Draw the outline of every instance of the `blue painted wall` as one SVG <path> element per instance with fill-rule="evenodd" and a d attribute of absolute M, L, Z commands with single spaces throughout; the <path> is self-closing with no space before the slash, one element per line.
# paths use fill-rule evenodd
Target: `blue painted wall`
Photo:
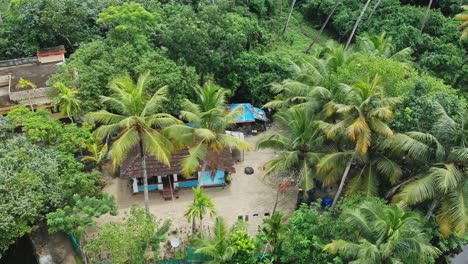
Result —
<path fill-rule="evenodd" d="M 212 178 L 211 173 L 212 172 L 207 171 L 202 175 L 203 177 L 203 184 L 204 186 L 219 185 L 224 185 L 225 183 L 224 171 L 218 170 L 217 170 L 214 178 Z"/>
<path fill-rule="evenodd" d="M 158 185 L 156 184 L 149 184 L 148 186 L 148 190 L 151 191 L 158 190 Z M 144 186 L 138 186 L 138 192 L 144 192 Z"/>
<path fill-rule="evenodd" d="M 189 181 L 179 182 L 179 188 L 189 188 L 196 187 L 198 185 L 198 181 L 196 180 L 192 181 Z"/>

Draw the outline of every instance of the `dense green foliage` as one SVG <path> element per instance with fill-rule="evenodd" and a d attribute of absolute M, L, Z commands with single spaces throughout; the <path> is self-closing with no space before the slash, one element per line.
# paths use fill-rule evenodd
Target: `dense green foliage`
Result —
<path fill-rule="evenodd" d="M 0 241 L 0 251 L 6 250 L 10 244 L 14 242 L 16 238 L 31 232 L 31 225 L 42 218 L 47 212 L 73 203 L 72 195 L 85 196 L 101 196 L 99 184 L 101 176 L 100 172 L 83 172 L 84 166 L 76 161 L 69 153 L 50 148 L 46 148 L 32 144 L 26 137 L 9 135 L 0 151 L 0 178 L 1 214 L 1 228 L 2 237 Z"/>
<path fill-rule="evenodd" d="M 159 244 L 163 242 L 167 239 L 167 233 L 171 224 L 169 220 L 162 222 L 157 221 L 152 215 L 145 212 L 141 207 L 133 206 L 130 211 L 130 215 L 126 221 L 122 223 L 108 223 L 103 226 L 100 233 L 96 238 L 90 239 L 86 246 L 86 250 L 90 256 L 92 261 L 102 261 L 109 260 L 113 263 L 143 263 L 151 259 L 158 260 Z M 154 254 L 154 258 L 149 258 L 145 255 L 148 247 L 151 247 Z M 104 256 L 100 252 L 108 253 Z"/>
<path fill-rule="evenodd" d="M 358 33 L 366 33 L 372 35 L 377 35 L 383 32 L 392 37 L 397 51 L 408 47 L 413 48 L 416 65 L 421 70 L 443 79 L 448 83 L 466 91 L 468 71 L 466 56 L 468 41 L 458 42 L 459 36 L 457 32 L 458 23 L 450 17 L 446 17 L 437 9 L 429 10 L 429 17 L 422 33 L 420 29 L 421 21 L 427 11 L 422 7 L 406 5 L 401 5 L 399 0 L 382 0 L 370 21 L 363 21 L 358 29 Z M 329 28 L 340 39 L 345 40 L 351 31 L 354 22 L 352 18 L 356 18 L 366 1 L 343 0 L 340 4 L 330 21 Z M 328 14 L 335 0 L 312 0 L 306 2 L 303 9 L 306 17 L 320 24 Z M 369 8 L 365 14 L 366 18 L 373 9 Z"/>
<path fill-rule="evenodd" d="M 351 35 L 356 20 L 368 0 L 340 0 L 325 30 L 309 54 L 302 52 L 317 34 L 313 27 L 319 28 L 337 1 L 333 0 L 280 1 L 264 0 L 209 1 L 105 0 L 0 0 L 0 60 L 34 56 L 38 48 L 65 45 L 67 60 L 49 81 L 53 103 L 73 124 L 66 124 L 51 118 L 45 110 L 30 111 L 34 105 L 13 107 L 6 118 L 0 120 L 0 207 L 0 253 L 18 238 L 30 232 L 33 225 L 47 216 L 50 232 L 62 231 L 81 237 L 97 217 L 114 209 L 112 198 L 101 194 L 101 171 L 108 154 L 115 168 L 126 159 L 131 148 L 140 145 L 140 156 L 152 155 L 168 166 L 172 151 L 188 148 L 190 154 L 182 162 L 184 177 L 198 170 L 215 170 L 217 163 L 216 155 L 225 148 L 249 149 L 249 144 L 226 135 L 225 130 L 240 113 L 239 109 L 226 113 L 228 102 L 247 102 L 273 109 L 280 130 L 261 139 L 256 147 L 274 149 L 278 155 L 264 166 L 269 174 L 296 177 L 304 189 L 318 188 L 317 181 L 339 186 L 331 209 L 324 210 L 317 204 L 302 206 L 288 218 L 278 211 L 264 221 L 256 238 L 251 237 L 241 222 L 228 229 L 221 217 L 216 218 L 212 235 L 202 228 L 193 236 L 192 245 L 213 263 L 431 263 L 445 259 L 467 241 L 468 213 L 468 116 L 466 99 L 468 83 L 466 16 L 458 0 L 431 1 L 432 7 L 427 9 L 427 0 L 373 0 L 363 15 L 350 48 L 327 38 L 343 42 Z M 90 261 L 111 261 L 115 263 L 137 263 L 158 259 L 159 244 L 166 239 L 169 223 L 160 224 L 149 213 L 149 196 L 145 187 L 145 211 L 134 206 L 125 222 L 105 224 L 98 235 L 83 248 Z M 194 224 L 207 215 L 215 216 L 213 201 L 200 189 L 196 189 L 194 201 L 184 216 Z M 193 124 L 190 128 L 172 116 Z M 33 86 L 22 79 L 19 86 Z M 92 124 L 81 123 L 85 115 Z"/>
<path fill-rule="evenodd" d="M 113 215 L 117 214 L 115 206 L 115 199 L 111 196 L 105 195 L 100 199 L 91 197 L 80 198 L 78 194 L 73 196 L 74 202 L 74 206 L 66 206 L 48 214 L 47 215 L 47 223 L 49 227 L 49 232 L 52 233 L 62 231 L 70 235 L 74 235 L 77 239 L 81 238 L 84 232 L 87 227 L 95 225 L 94 218 L 97 218 L 104 214 L 109 213 Z"/>

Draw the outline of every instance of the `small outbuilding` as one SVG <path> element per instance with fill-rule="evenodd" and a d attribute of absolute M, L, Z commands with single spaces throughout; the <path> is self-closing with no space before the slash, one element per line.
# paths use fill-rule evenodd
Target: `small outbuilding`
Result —
<path fill-rule="evenodd" d="M 269 121 L 265 112 L 261 109 L 253 106 L 249 103 L 237 103 L 229 105 L 229 110 L 231 111 L 239 107 L 243 109 L 243 114 L 237 118 L 234 122 L 237 129 L 247 134 L 254 134 L 259 131 L 266 131 L 266 126 Z"/>

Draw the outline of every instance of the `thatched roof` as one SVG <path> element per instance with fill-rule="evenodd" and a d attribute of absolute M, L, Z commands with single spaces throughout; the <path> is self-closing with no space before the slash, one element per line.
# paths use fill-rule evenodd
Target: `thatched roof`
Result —
<path fill-rule="evenodd" d="M 172 154 L 170 163 L 170 167 L 167 166 L 159 161 L 154 157 L 150 156 L 146 158 L 147 171 L 148 177 L 157 176 L 162 176 L 172 174 L 180 174 L 182 159 L 189 155 L 188 149 L 183 149 Z M 139 153 L 139 147 L 136 147 L 129 152 L 128 157 L 123 163 L 120 169 L 120 177 L 125 178 L 137 178 L 143 176 L 143 171 L 141 165 L 141 157 Z M 225 149 L 219 154 L 210 153 L 210 157 L 214 157 L 216 160 L 216 168 L 207 168 L 207 170 L 212 170 L 217 169 L 233 173 L 235 172 L 234 163 L 230 149 Z"/>

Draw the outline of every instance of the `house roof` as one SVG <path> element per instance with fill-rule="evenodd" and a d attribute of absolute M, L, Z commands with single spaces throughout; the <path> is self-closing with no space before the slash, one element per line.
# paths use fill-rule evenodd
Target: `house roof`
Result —
<path fill-rule="evenodd" d="M 11 91 L 14 92 L 29 90 L 27 89 L 18 89 L 17 86 L 18 83 L 21 78 L 25 79 L 35 84 L 37 88 L 48 87 L 47 81 L 50 76 L 56 72 L 57 68 L 57 63 L 51 63 L 43 64 L 33 63 L 31 64 L 27 64 L 5 67 L 0 67 L 0 76 L 11 75 Z"/>
<path fill-rule="evenodd" d="M 152 156 L 148 156 L 146 160 L 147 172 L 148 177 L 169 175 L 170 174 L 180 174 L 181 168 L 181 161 L 190 154 L 187 149 L 183 149 L 172 154 L 171 156 L 170 167 L 169 167 L 157 160 Z M 126 159 L 120 168 L 120 177 L 125 178 L 137 178 L 143 176 L 143 172 L 141 164 L 141 157 L 139 153 L 139 146 L 135 146 L 128 154 Z M 217 169 L 233 173 L 235 172 L 234 163 L 230 149 L 225 149 L 219 154 L 211 152 L 209 156 L 215 158 L 216 168 L 211 168 L 208 166 L 207 170 L 217 170 Z"/>

